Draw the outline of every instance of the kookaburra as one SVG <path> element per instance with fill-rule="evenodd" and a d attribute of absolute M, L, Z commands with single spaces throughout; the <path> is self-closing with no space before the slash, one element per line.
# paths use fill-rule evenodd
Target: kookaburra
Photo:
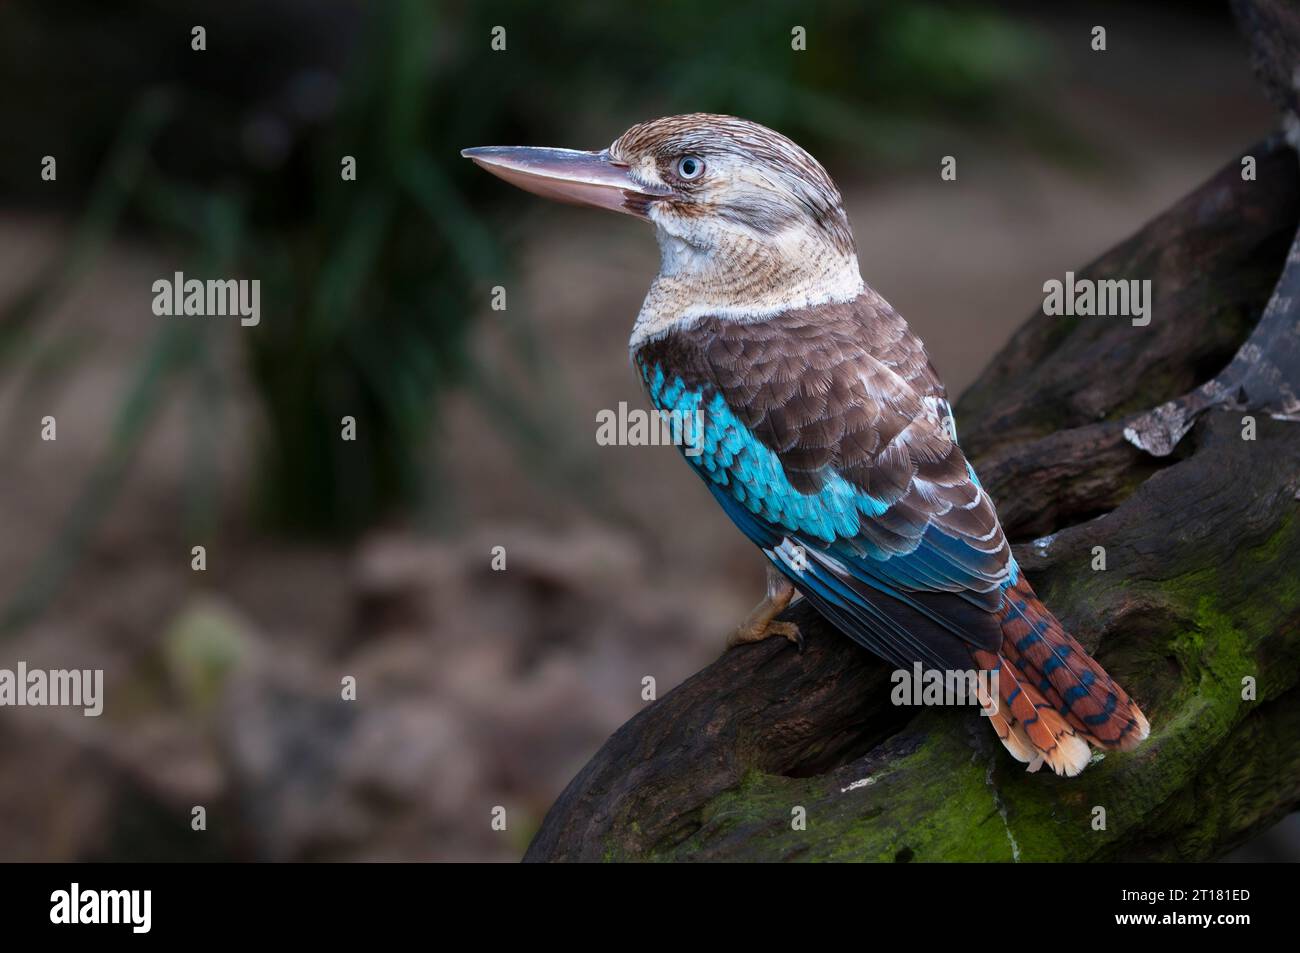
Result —
<path fill-rule="evenodd" d="M 920 340 L 891 305 L 863 281 L 840 192 L 819 162 L 788 138 L 758 124 L 729 116 L 692 113 L 634 125 L 604 150 L 590 152 L 534 147 L 487 147 L 464 150 L 464 155 L 503 180 L 548 198 L 622 212 L 651 223 L 661 250 L 661 266 L 633 326 L 629 350 L 654 406 L 661 412 L 703 416 L 702 452 L 684 455 L 724 511 L 768 560 L 767 596 L 732 635 L 731 645 L 779 635 L 798 641 L 795 625 L 774 619 L 798 592 L 843 633 L 900 668 L 996 672 L 1000 703 L 989 719 L 1009 752 L 1034 770 L 1046 762 L 1057 774 L 1075 775 L 1087 765 L 1092 747 L 1129 750 L 1148 735 L 1148 723 L 1136 704 L 1060 625 L 1019 571 L 991 501 L 958 444 L 946 391 Z"/>

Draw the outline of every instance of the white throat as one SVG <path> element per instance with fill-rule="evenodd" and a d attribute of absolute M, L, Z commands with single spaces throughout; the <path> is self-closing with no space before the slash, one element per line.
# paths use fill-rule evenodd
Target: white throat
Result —
<path fill-rule="evenodd" d="M 855 253 L 837 250 L 821 238 L 793 228 L 778 236 L 762 239 L 733 232 L 726 235 L 726 248 L 700 249 L 658 227 L 656 231 L 661 250 L 661 269 L 651 285 L 632 330 L 629 345 L 631 349 L 709 316 L 738 321 L 759 321 L 788 310 L 856 299 L 865 289 Z"/>

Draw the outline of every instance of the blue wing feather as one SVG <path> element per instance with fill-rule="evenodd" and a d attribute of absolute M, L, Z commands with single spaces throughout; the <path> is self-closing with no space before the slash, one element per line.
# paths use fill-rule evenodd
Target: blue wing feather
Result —
<path fill-rule="evenodd" d="M 990 613 L 1000 605 L 1001 590 L 1015 578 L 1014 560 L 1000 581 L 987 567 L 988 553 L 930 524 L 902 552 L 881 547 L 865 532 L 866 524 L 890 512 L 892 502 L 863 491 L 829 468 L 816 492 L 804 493 L 793 487 L 778 455 L 756 438 L 717 392 L 707 399 L 703 390 L 688 388 L 680 378 L 668 380 L 661 368 L 643 369 L 653 404 L 664 413 L 703 414 L 705 422 L 698 444 L 686 456 L 730 518 L 827 616 L 877 654 L 903 666 L 917 659 L 936 666 L 954 656 L 942 638 L 918 638 L 915 615 L 931 622 L 946 634 L 985 648 L 996 647 L 997 628 Z M 803 547 L 809 556 L 801 570 L 793 569 L 780 550 L 787 539 L 790 546 Z M 941 603 L 927 594 L 949 593 L 966 601 L 975 615 L 954 606 L 955 598 Z M 894 603 L 907 607 L 913 616 L 900 621 Z"/>

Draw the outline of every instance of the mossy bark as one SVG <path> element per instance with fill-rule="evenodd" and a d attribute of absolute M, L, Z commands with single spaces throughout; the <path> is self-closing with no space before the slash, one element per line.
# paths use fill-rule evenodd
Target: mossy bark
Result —
<path fill-rule="evenodd" d="M 1000 860 L 1207 859 L 1221 854 L 1300 803 L 1300 424 L 1255 414 L 1253 440 L 1245 411 L 1213 410 L 1202 417 L 1172 457 L 1154 458 L 1125 442 L 1122 427 L 1132 414 L 1184 392 L 1230 359 L 1270 299 L 1299 219 L 1295 155 L 1275 140 L 1256 146 L 1259 180 L 1242 181 L 1239 160 L 1139 233 L 1083 271 L 1081 277 L 1152 278 L 1156 310 L 1147 328 L 1120 318 L 1031 318 L 957 407 L 957 426 L 1014 540 L 1051 533 L 1017 547 L 1018 560 L 1042 597 L 1090 652 L 1140 701 L 1152 724 L 1152 736 L 1134 752 L 1101 755 L 1076 779 L 1023 771 L 974 710 L 894 707 L 887 667 L 797 604 L 790 612 L 808 639 L 802 656 L 780 639 L 733 650 L 633 718 L 615 734 L 561 795 L 527 853 L 527 860 Z"/>

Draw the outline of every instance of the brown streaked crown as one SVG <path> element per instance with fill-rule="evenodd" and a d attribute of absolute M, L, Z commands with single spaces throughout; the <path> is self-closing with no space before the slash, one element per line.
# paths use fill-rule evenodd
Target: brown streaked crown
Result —
<path fill-rule="evenodd" d="M 697 113 L 658 118 L 632 126 L 610 146 L 610 156 L 633 165 L 647 157 L 651 158 L 662 181 L 671 183 L 683 199 L 675 203 L 679 211 L 691 215 L 694 186 L 675 177 L 672 166 L 681 156 L 694 155 L 705 158 L 724 156 L 735 158 L 762 172 L 791 201 L 761 200 L 753 197 L 709 207 L 709 212 L 739 221 L 765 232 L 778 231 L 797 215 L 804 215 L 817 225 L 836 249 L 850 255 L 856 250 L 840 192 L 822 165 L 808 152 L 784 136 L 756 123 L 728 115 Z"/>

